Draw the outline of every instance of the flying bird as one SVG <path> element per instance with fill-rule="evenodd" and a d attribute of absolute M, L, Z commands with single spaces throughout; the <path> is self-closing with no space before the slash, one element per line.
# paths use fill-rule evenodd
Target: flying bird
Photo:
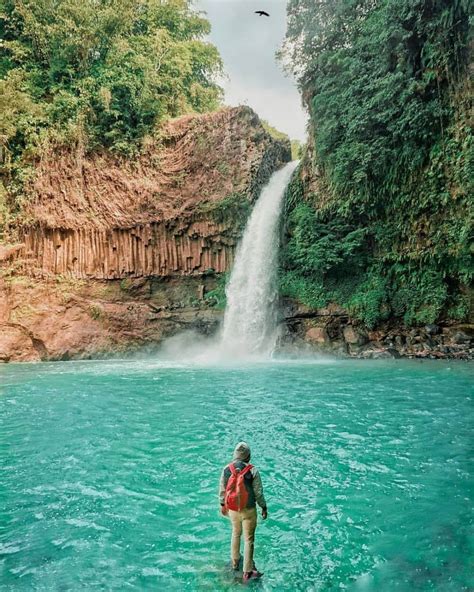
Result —
<path fill-rule="evenodd" d="M 271 15 L 265 11 L 261 10 L 257 11 L 254 12 L 260 16 L 265 16 L 269 17 Z"/>

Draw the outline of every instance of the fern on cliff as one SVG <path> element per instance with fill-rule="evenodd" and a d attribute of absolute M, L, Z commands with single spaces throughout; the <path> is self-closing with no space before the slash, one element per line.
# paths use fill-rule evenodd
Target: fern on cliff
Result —
<path fill-rule="evenodd" d="M 340 0 L 330 3 L 319 0 L 289 0 L 288 49 L 311 113 L 313 157 L 306 157 L 305 167 L 316 180 L 310 189 L 304 184 L 294 192 L 288 215 L 289 240 L 284 253 L 284 291 L 308 302 L 309 285 L 317 285 L 318 303 L 335 300 L 349 308 L 355 316 L 372 326 L 391 315 L 401 318 L 408 324 L 431 322 L 444 315 L 464 319 L 468 310 L 466 289 L 473 275 L 469 233 L 472 226 L 472 133 L 469 124 L 469 88 L 467 84 L 469 2 L 444 0 Z M 306 202 L 303 218 L 300 202 Z"/>

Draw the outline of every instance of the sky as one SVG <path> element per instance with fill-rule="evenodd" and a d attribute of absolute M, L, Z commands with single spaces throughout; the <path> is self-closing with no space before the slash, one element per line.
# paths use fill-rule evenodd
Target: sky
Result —
<path fill-rule="evenodd" d="M 212 27 L 210 39 L 218 48 L 224 62 L 224 67 L 227 77 L 221 84 L 225 92 L 225 102 L 230 105 L 246 104 L 254 109 L 260 117 L 266 120 L 273 126 L 286 133 L 292 138 L 304 141 L 307 116 L 301 105 L 301 99 L 294 80 L 284 73 L 275 56 L 284 38 L 286 29 L 286 0 L 195 0 L 195 7 L 206 12 Z M 262 9 L 270 13 L 270 18 L 256 15 L 253 11 Z"/>

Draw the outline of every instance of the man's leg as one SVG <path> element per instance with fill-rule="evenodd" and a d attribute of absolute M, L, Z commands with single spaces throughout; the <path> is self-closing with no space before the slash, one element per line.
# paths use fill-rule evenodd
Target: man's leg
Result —
<path fill-rule="evenodd" d="M 232 527 L 231 550 L 231 555 L 232 565 L 235 570 L 238 566 L 240 559 L 240 542 L 242 531 L 242 524 L 240 512 L 229 510 L 229 517 L 231 521 Z"/>
<path fill-rule="evenodd" d="M 254 554 L 254 541 L 257 522 L 257 515 L 256 508 L 242 510 L 242 525 L 244 536 L 245 547 L 244 554 L 244 562 L 243 569 L 244 573 L 250 573 L 254 568 L 253 556 Z"/>

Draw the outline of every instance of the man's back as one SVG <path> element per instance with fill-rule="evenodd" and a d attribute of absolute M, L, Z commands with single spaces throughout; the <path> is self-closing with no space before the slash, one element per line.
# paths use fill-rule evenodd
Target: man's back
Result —
<path fill-rule="evenodd" d="M 233 568 L 238 569 L 240 561 L 240 538 L 244 532 L 245 542 L 243 572 L 243 581 L 263 576 L 256 568 L 253 560 L 255 531 L 257 524 L 256 504 L 262 508 L 262 518 L 267 519 L 267 506 L 263 491 L 263 487 L 259 471 L 250 462 L 250 447 L 244 442 L 239 442 L 234 451 L 234 460 L 223 468 L 221 475 L 219 487 L 219 499 L 222 514 L 230 518 L 232 525 L 231 557 Z M 245 492 L 242 488 L 242 481 Z"/>
<path fill-rule="evenodd" d="M 248 497 L 246 508 L 255 508 L 257 503 L 262 509 L 267 507 L 263 492 L 263 487 L 259 471 L 254 465 L 244 476 L 244 482 Z M 237 470 L 242 471 L 249 463 L 240 459 L 236 459 L 224 467 L 221 476 L 220 491 L 219 496 L 221 505 L 225 505 L 225 494 L 228 482 L 232 473 L 230 467 L 232 463 Z"/>

